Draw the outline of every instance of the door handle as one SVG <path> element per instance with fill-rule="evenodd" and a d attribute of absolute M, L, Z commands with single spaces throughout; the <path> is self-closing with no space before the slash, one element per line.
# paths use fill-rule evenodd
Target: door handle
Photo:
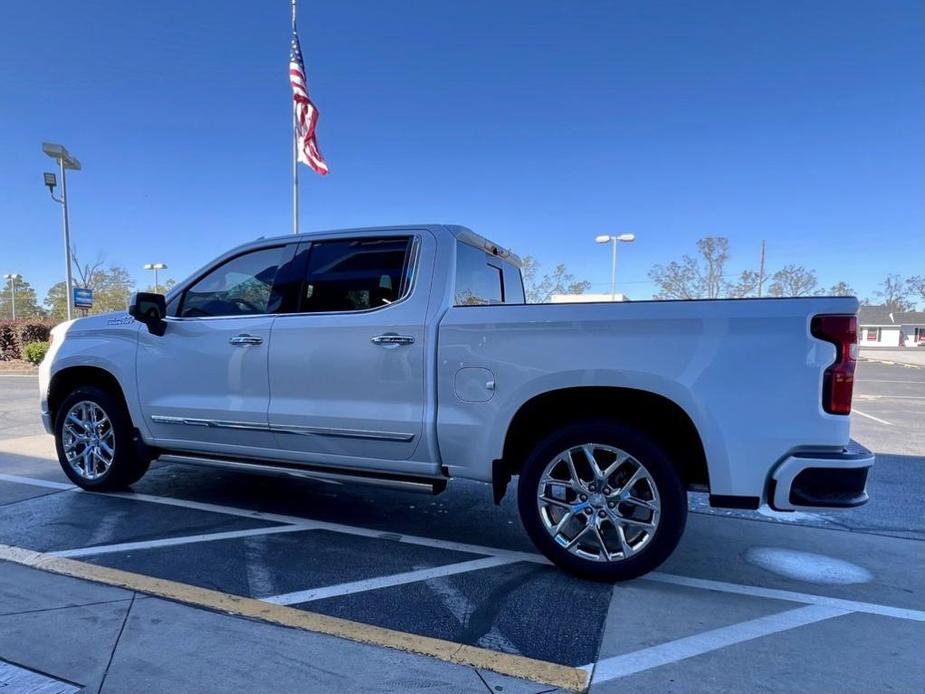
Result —
<path fill-rule="evenodd" d="M 371 342 L 377 345 L 387 346 L 392 345 L 409 345 L 415 342 L 414 336 L 400 335 L 393 333 L 387 333 L 370 338 Z"/>
<path fill-rule="evenodd" d="M 257 345 L 262 344 L 263 340 L 260 336 L 253 336 L 246 334 L 242 334 L 230 338 L 229 343 L 236 346 L 245 345 Z"/>

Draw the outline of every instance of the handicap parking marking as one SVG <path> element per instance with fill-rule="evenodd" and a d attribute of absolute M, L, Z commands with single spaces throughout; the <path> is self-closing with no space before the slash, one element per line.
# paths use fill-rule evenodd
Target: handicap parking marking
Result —
<path fill-rule="evenodd" d="M 401 534 L 295 516 L 253 511 L 215 504 L 152 495 L 129 493 L 111 493 L 105 494 L 89 493 L 90 496 L 124 498 L 214 512 L 287 524 L 305 523 L 307 527 L 363 537 L 373 538 L 482 555 L 506 557 L 514 560 L 551 565 L 548 559 L 539 554 L 405 534 Z M 823 604 L 854 611 L 925 622 L 925 612 L 867 602 L 836 598 L 815 594 L 684 576 L 655 571 L 637 580 L 670 583 L 720 592 L 755 596 L 808 604 Z M 0 480 L 40 486 L 59 485 L 55 482 L 28 477 L 0 474 Z M 77 490 L 71 485 L 60 485 L 68 489 Z"/>
<path fill-rule="evenodd" d="M 485 558 L 417 570 L 317 588 L 297 591 L 261 598 L 267 602 L 283 605 L 291 605 L 347 595 L 424 581 L 503 565 L 512 563 L 512 559 L 505 557 L 485 557 Z"/>
<path fill-rule="evenodd" d="M 525 562 L 517 562 L 491 568 L 434 578 L 427 581 L 383 588 L 292 605 L 341 618 L 360 621 L 382 627 L 517 654 L 570 666 L 580 666 L 597 658 L 613 587 L 607 583 L 581 580 L 554 567 Z"/>
<path fill-rule="evenodd" d="M 325 530 L 300 528 L 296 531 L 126 551 L 94 555 L 90 553 L 83 554 L 85 562 L 259 599 L 278 598 L 283 605 L 286 596 L 299 596 L 314 590 L 331 591 L 358 590 L 371 581 L 380 582 L 426 580 L 430 569 L 451 574 L 475 569 L 469 562 L 487 558 L 483 555 L 400 544 L 377 538 L 353 538 L 347 543 L 344 536 Z M 509 560 L 489 557 L 495 565 Z"/>
<path fill-rule="evenodd" d="M 41 570 L 128 589 L 219 612 L 379 646 L 430 656 L 443 661 L 485 670 L 575 692 L 585 692 L 589 683 L 589 674 L 586 670 L 527 657 L 421 635 L 408 633 L 266 602 L 251 598 L 55 556 L 23 548 L 0 544 L 0 561 L 8 561 Z"/>
<path fill-rule="evenodd" d="M 226 515 L 281 525 L 64 549 L 41 557 L 68 561 L 67 556 L 89 557 L 89 572 L 81 576 L 93 580 L 95 570 L 136 577 L 135 590 L 156 594 L 164 584 L 184 590 L 205 591 L 210 594 L 202 604 L 199 592 L 191 603 L 214 609 L 228 601 L 251 601 L 242 616 L 253 616 L 253 602 L 311 616 L 307 618 L 286 614 L 279 623 L 295 622 L 298 628 L 340 635 L 325 628 L 347 629 L 346 638 L 428 654 L 446 660 L 448 643 L 483 664 L 491 657 L 506 656 L 568 669 L 540 679 L 523 674 L 520 661 L 477 667 L 570 689 L 578 676 L 601 683 L 745 642 L 856 612 L 919 622 L 925 621 L 923 611 L 807 593 L 657 572 L 641 577 L 635 585 L 658 583 L 805 605 L 797 608 L 698 633 L 601 659 L 599 653 L 606 611 L 599 609 L 601 600 L 578 589 L 585 583 L 552 568 L 542 555 L 446 540 L 393 533 L 374 529 L 175 498 L 125 492 L 113 494 L 80 493 L 76 498 L 129 500 Z M 564 619 L 546 620 L 541 611 L 556 616 L 542 582 L 551 580 L 563 596 L 577 595 L 582 610 L 582 634 L 570 634 Z M 398 546 L 389 552 L 372 551 L 333 539 L 325 551 L 308 553 L 309 566 L 292 568 L 291 562 L 306 552 L 292 543 L 316 542 L 325 536 L 351 535 L 356 542 L 393 542 Z M 204 566 L 214 569 L 224 564 L 238 573 L 238 584 L 195 586 Z M 0 481 L 71 490 L 70 485 L 3 474 Z M 425 554 L 396 562 L 396 550 L 403 545 Z M 157 566 L 167 552 L 180 552 L 170 566 Z M 285 565 L 287 577 L 281 583 L 273 565 Z M 368 627 L 372 641 L 350 629 Z M 265 564 L 250 567 L 250 551 Z M 341 555 L 333 562 L 326 558 L 327 551 L 341 551 Z M 224 551 L 230 543 L 246 543 L 235 551 Z M 251 569 L 259 569 L 263 579 L 254 582 Z M 524 611 L 537 608 L 540 612 L 526 619 Z M 194 573 L 178 574 L 176 568 L 185 566 Z M 549 578 L 532 576 L 531 571 L 548 573 Z M 444 552 L 446 556 L 436 559 L 426 555 Z M 542 587 L 533 596 L 531 582 Z M 593 583 L 606 593 L 611 587 Z M 423 648 L 414 639 L 425 639 Z"/>
<path fill-rule="evenodd" d="M 283 525 L 232 531 L 200 534 L 132 542 L 128 542 L 106 545 L 100 545 L 50 552 L 53 556 L 67 557 L 71 558 L 132 551 L 132 550 L 153 549 L 181 545 L 257 536 L 304 531 L 307 527 L 299 525 Z"/>

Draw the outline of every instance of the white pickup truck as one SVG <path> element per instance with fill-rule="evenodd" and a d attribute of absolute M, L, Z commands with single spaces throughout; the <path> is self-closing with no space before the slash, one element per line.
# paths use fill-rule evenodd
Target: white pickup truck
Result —
<path fill-rule="evenodd" d="M 340 484 L 369 484 L 439 493 L 453 477 L 488 482 L 498 503 L 515 475 L 522 523 L 539 549 L 556 564 L 579 575 L 606 580 L 632 578 L 655 568 L 675 549 L 685 525 L 688 489 L 708 491 L 713 506 L 754 509 L 765 503 L 778 510 L 854 507 L 867 501 L 866 480 L 874 456 L 848 439 L 857 334 L 854 297 L 526 305 L 517 256 L 461 226 L 414 225 L 285 236 L 248 243 L 215 259 L 164 296 L 139 292 L 127 313 L 95 316 L 58 325 L 40 372 L 42 416 L 67 477 L 86 490 L 108 490 L 140 480 L 152 460 L 321 479 Z"/>

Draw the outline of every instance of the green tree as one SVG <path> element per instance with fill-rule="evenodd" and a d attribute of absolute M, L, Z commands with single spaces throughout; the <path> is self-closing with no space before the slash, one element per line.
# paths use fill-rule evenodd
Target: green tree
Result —
<path fill-rule="evenodd" d="M 534 257 L 528 256 L 523 259 L 522 272 L 524 284 L 526 302 L 531 304 L 542 303 L 548 303 L 553 294 L 584 294 L 591 287 L 590 282 L 583 280 L 576 280 L 574 275 L 568 271 L 564 264 L 558 264 L 551 273 L 539 275 L 540 264 Z"/>
<path fill-rule="evenodd" d="M 15 281 L 15 300 L 16 318 L 21 319 L 29 319 L 42 318 L 46 315 L 42 307 L 38 305 L 35 290 L 28 281 L 18 277 Z M 11 285 L 14 280 L 6 279 L 0 290 L 0 319 L 11 319 L 13 313 Z"/>
<path fill-rule="evenodd" d="M 166 295 L 177 283 L 175 279 L 169 278 L 164 281 L 159 281 L 157 289 L 154 288 L 156 287 L 152 284 L 146 287 L 143 291 L 151 293 L 160 293 Z"/>
<path fill-rule="evenodd" d="M 107 268 L 94 264 L 94 266 L 83 266 L 75 279 L 75 286 L 90 288 L 93 292 L 93 307 L 88 311 L 90 315 L 126 310 L 130 296 L 134 288 L 134 283 L 125 268 L 114 266 Z M 44 302 L 51 317 L 58 320 L 65 320 L 67 312 L 65 282 L 59 282 L 51 287 Z"/>

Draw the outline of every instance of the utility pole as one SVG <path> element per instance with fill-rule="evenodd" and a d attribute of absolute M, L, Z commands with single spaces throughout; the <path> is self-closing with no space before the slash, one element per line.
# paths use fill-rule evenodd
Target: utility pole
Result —
<path fill-rule="evenodd" d="M 759 269 L 758 288 L 758 297 L 761 298 L 762 296 L 764 278 L 765 266 L 765 240 L 762 240 L 761 244 L 760 263 Z"/>
<path fill-rule="evenodd" d="M 16 322 L 16 307 L 15 303 L 16 293 L 15 286 L 16 280 L 21 278 L 21 274 L 13 273 L 2 276 L 10 282 L 11 294 L 11 300 L 12 320 Z"/>
<path fill-rule="evenodd" d="M 54 196 L 54 189 L 56 182 L 54 174 L 45 172 L 44 176 L 45 184 L 49 189 L 52 199 L 61 204 L 63 211 L 63 221 L 66 271 L 66 297 L 67 319 L 71 321 L 73 313 L 73 286 L 71 248 L 70 241 L 68 211 L 68 199 L 66 177 L 66 170 L 81 170 L 80 162 L 74 157 L 61 144 L 43 143 L 42 148 L 44 153 L 58 162 L 60 170 L 62 193 L 60 200 Z"/>

